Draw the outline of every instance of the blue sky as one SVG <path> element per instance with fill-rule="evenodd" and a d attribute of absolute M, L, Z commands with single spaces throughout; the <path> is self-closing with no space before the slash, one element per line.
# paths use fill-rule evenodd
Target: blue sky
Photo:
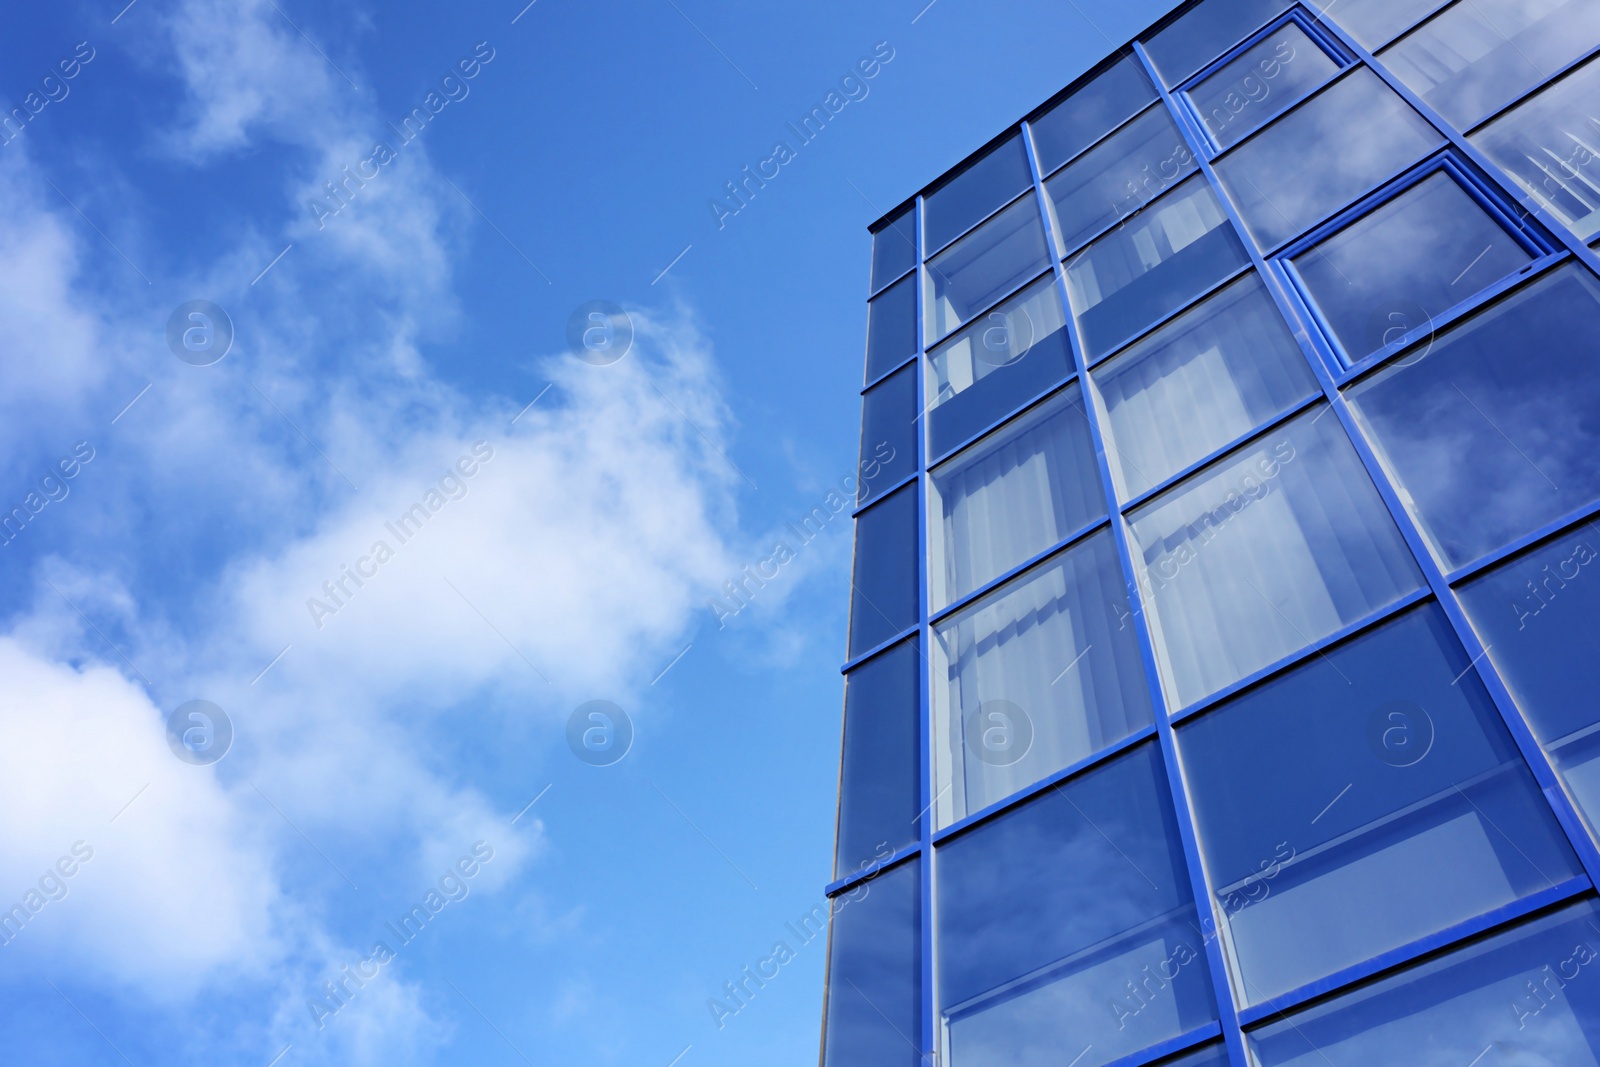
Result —
<path fill-rule="evenodd" d="M 825 946 L 797 944 L 784 928 L 819 904 L 830 873 L 849 548 L 842 518 L 721 629 L 706 601 L 854 469 L 869 241 L 865 227 L 1169 6 L 1134 0 L 1032 4 L 943 0 L 752 8 L 721 0 L 432 4 L 201 0 L 16 5 L 0 17 L 0 103 L 32 115 L 0 147 L 0 508 L 30 517 L 0 546 L 0 903 L 41 904 L 0 952 L 0 1040 L 7 1060 L 32 1064 L 809 1064 L 816 1060 Z M 737 216 L 709 205 L 874 49 L 893 57 Z M 608 300 L 628 309 L 637 339 L 611 366 L 591 366 L 566 352 L 567 319 L 580 304 Z M 187 700 L 221 707 L 236 732 L 220 762 L 194 766 L 173 757 L 167 715 Z M 631 717 L 636 736 L 621 761 L 585 764 L 565 740 L 572 711 L 608 699 Z M 174 357 L 166 326 L 175 308 L 204 299 L 234 325 L 230 351 L 208 367 Z M 719 1030 L 706 1002 L 790 940 L 795 958 Z M 307 1005 L 348 966 L 377 971 L 334 1015 Z M 444 881 L 443 905 L 409 944 L 387 928 Z M 407 144 L 391 128 L 433 93 L 437 115 Z M 426 524 L 402 540 L 387 525 L 431 497 Z M 366 175 L 332 212 L 325 183 Z"/>

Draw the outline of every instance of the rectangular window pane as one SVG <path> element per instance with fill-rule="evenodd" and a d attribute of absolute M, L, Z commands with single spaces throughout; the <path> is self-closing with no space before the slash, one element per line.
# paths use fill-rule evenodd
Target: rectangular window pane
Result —
<path fill-rule="evenodd" d="M 918 622 L 918 558 L 917 485 L 913 482 L 886 497 L 857 516 L 850 632 L 850 656 L 861 655 Z M 830 517 L 829 506 L 815 508 L 796 529 L 804 534 L 806 540 L 820 532 Z"/>
<path fill-rule="evenodd" d="M 1319 405 L 1174 487 L 1130 515 L 1140 580 L 1170 704 L 1179 709 L 1349 625 L 1421 587 L 1422 577 L 1404 541 L 1338 421 Z"/>
<path fill-rule="evenodd" d="M 1147 684 L 1132 624 L 1115 609 L 1126 591 L 1110 533 L 1101 532 L 1028 572 L 936 627 L 934 657 L 935 769 L 938 825 L 947 825 L 1124 738 L 1153 721 Z"/>
<path fill-rule="evenodd" d="M 1458 592 L 1494 663 L 1539 741 L 1552 757 L 1578 807 L 1594 832 L 1600 825 L 1600 702 L 1595 699 L 1600 683 L 1600 577 L 1600 529 L 1592 521 L 1469 582 Z"/>
<path fill-rule="evenodd" d="M 1448 121 L 1465 131 L 1600 43 L 1600 7 L 1591 0 L 1472 0 L 1452 6 L 1383 52 L 1381 61 Z"/>
<path fill-rule="evenodd" d="M 908 277 L 890 287 L 868 304 L 868 337 L 866 367 L 866 381 L 872 381 L 915 356 L 917 349 L 915 277 Z"/>
<path fill-rule="evenodd" d="M 849 672 L 846 681 L 835 878 L 844 878 L 919 840 L 920 831 L 920 686 L 924 662 L 915 636 Z"/>
<path fill-rule="evenodd" d="M 1593 964 L 1600 949 L 1600 911 L 1593 901 L 1584 901 L 1269 1025 L 1245 1036 L 1261 1067 L 1327 1067 L 1328 1063 L 1421 1065 L 1595 1067 L 1600 1064 L 1600 983 L 1594 982 Z"/>
<path fill-rule="evenodd" d="M 1095 460 L 1094 448 L 1080 390 L 1075 384 L 952 458 L 932 473 L 930 569 L 932 603 L 936 609 L 994 579 L 1106 514 L 1106 502 Z"/>
<path fill-rule="evenodd" d="M 1196 174 L 1067 262 L 1069 294 L 1087 356 L 1101 355 L 1172 313 L 1248 262 L 1248 255 L 1204 176 Z"/>
<path fill-rule="evenodd" d="M 1437 172 L 1292 260 L 1293 265 L 1349 360 L 1355 362 L 1375 352 L 1531 262 L 1533 257 L 1482 209 L 1449 174 Z"/>
<path fill-rule="evenodd" d="M 1030 124 L 1042 172 L 1048 173 L 1091 145 L 1142 108 L 1159 98 L 1136 57 L 1129 54 Z"/>
<path fill-rule="evenodd" d="M 874 234 L 872 256 L 871 287 L 874 292 L 912 269 L 917 261 L 915 207 L 910 207 L 898 214 Z"/>
<path fill-rule="evenodd" d="M 964 323 L 1015 288 L 1047 268 L 1050 261 L 1038 204 L 1031 194 L 1025 196 L 932 260 L 927 269 L 927 327 L 929 340 L 937 340 Z"/>
<path fill-rule="evenodd" d="M 941 846 L 937 875 L 938 992 L 945 1062 L 955 1067 L 1008 1065 L 1096 1067 L 1215 1020 L 1215 1004 L 1165 776 L 1153 742 L 1129 753 Z"/>
<path fill-rule="evenodd" d="M 1438 132 L 1368 69 L 1354 71 L 1216 162 L 1217 172 L 1239 206 L 1242 217 L 1263 250 L 1273 248 L 1339 210 L 1444 143 Z"/>
<path fill-rule="evenodd" d="M 1194 8 L 1145 43 L 1149 56 L 1168 86 L 1175 86 L 1224 53 L 1291 6 L 1292 0 L 1208 0 Z"/>
<path fill-rule="evenodd" d="M 1162 1061 L 1160 1067 L 1228 1067 L 1230 1063 L 1225 1045 L 1219 1043 L 1175 1059 Z"/>
<path fill-rule="evenodd" d="M 1032 181 L 1021 136 L 1018 132 L 927 196 L 924 202 L 926 236 L 929 252 L 937 250 L 1029 186 Z"/>
<path fill-rule="evenodd" d="M 1142 493 L 1318 391 L 1316 379 L 1292 334 L 1258 277 L 1251 273 L 1092 372 L 1108 413 L 1107 433 L 1111 459 L 1125 499 Z"/>
<path fill-rule="evenodd" d="M 1238 142 L 1326 82 L 1341 67 L 1294 22 L 1287 22 L 1188 92 L 1190 101 L 1218 145 L 1224 148 Z"/>
<path fill-rule="evenodd" d="M 1444 6 L 1450 0 L 1306 0 L 1313 11 L 1323 13 L 1369 51 L 1378 49 L 1431 13 Z"/>
<path fill-rule="evenodd" d="M 1197 164 L 1166 106 L 1157 104 L 1047 181 L 1045 187 L 1054 205 L 1064 253 L 1072 251 L 1116 221 L 1130 217 L 1178 181 L 1197 170 Z"/>
<path fill-rule="evenodd" d="M 1600 232 L 1600 61 L 1590 62 L 1491 123 L 1469 139 L 1510 174 L 1529 199 L 1565 223 L 1585 242 Z"/>
<path fill-rule="evenodd" d="M 921 891 L 918 859 L 912 859 L 833 899 L 825 1019 L 823 1067 L 926 1067 L 919 1045 L 921 1030 Z M 809 919 L 803 921 L 804 932 L 815 936 Z"/>
<path fill-rule="evenodd" d="M 882 489 L 894 485 L 915 472 L 918 466 L 917 367 L 909 365 L 870 388 L 863 396 L 863 419 L 858 471 L 857 504 L 864 505 Z"/>
<path fill-rule="evenodd" d="M 1600 286 L 1586 270 L 1571 265 L 1546 276 L 1362 381 L 1349 392 L 1354 408 L 1418 522 L 1448 567 L 1464 565 L 1600 498 L 1600 467 L 1594 460 L 1600 445 L 1600 381 L 1593 346 L 1583 340 L 1600 336 Z"/>
<path fill-rule="evenodd" d="M 984 430 L 1072 374 L 1074 365 L 1060 297 L 1053 277 L 1046 277 L 1003 303 L 930 353 L 928 362 L 929 434 L 931 456 L 937 457 Z"/>
<path fill-rule="evenodd" d="M 1178 727 L 1179 745 L 1216 912 L 1242 1001 L 1257 1004 L 1576 876 L 1582 868 L 1439 608 L 1426 604 Z"/>

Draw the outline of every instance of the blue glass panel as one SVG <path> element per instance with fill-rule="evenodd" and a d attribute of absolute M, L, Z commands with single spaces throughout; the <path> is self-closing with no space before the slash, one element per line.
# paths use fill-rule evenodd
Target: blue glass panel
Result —
<path fill-rule="evenodd" d="M 924 201 L 926 239 L 930 253 L 940 248 L 1029 186 L 1032 181 L 1020 132 L 1008 139 L 927 196 Z"/>
<path fill-rule="evenodd" d="M 1196 174 L 1067 262 L 1067 274 L 1071 303 L 1077 315 L 1082 342 L 1089 358 L 1103 354 L 1169 315 L 1247 263 L 1248 255 L 1204 176 Z"/>
<path fill-rule="evenodd" d="M 857 497 L 858 505 L 864 505 L 881 489 L 895 484 L 914 473 L 918 467 L 917 398 L 917 367 L 912 363 L 870 389 L 863 395 L 863 416 Z"/>
<path fill-rule="evenodd" d="M 909 271 L 917 262 L 915 207 L 910 207 L 899 213 L 874 234 L 871 275 L 871 287 L 874 292 Z"/>
<path fill-rule="evenodd" d="M 1444 143 L 1442 136 L 1369 70 L 1362 68 L 1352 72 L 1217 161 L 1218 174 L 1231 193 L 1248 228 L 1264 250 L 1278 245 L 1356 200 L 1389 177 Z"/>
<path fill-rule="evenodd" d="M 1146 42 L 1147 53 L 1168 86 L 1175 86 L 1237 44 L 1290 6 L 1293 0 L 1205 0 Z"/>
<path fill-rule="evenodd" d="M 1600 827 L 1600 700 L 1600 655 L 1600 565 L 1600 530 L 1592 521 L 1469 582 L 1458 592 L 1494 663 L 1534 732 L 1553 759 L 1577 805 L 1593 827 Z"/>
<path fill-rule="evenodd" d="M 1114 64 L 1031 124 L 1035 149 L 1043 172 L 1048 173 L 1091 145 L 1158 97 L 1136 56 L 1129 55 Z"/>
<path fill-rule="evenodd" d="M 1046 277 L 993 309 L 979 321 L 930 352 L 928 363 L 929 429 L 930 454 L 936 457 L 994 424 L 1073 372 L 1073 362 L 1061 300 L 1053 277 Z"/>
<path fill-rule="evenodd" d="M 920 687 L 924 663 L 916 636 L 849 672 L 846 682 L 835 877 L 842 878 L 883 859 L 897 850 L 915 843 L 919 836 L 921 744 L 919 739 Z"/>
<path fill-rule="evenodd" d="M 1587 900 L 1274 1023 L 1246 1036 L 1260 1067 L 1327 1067 L 1331 1064 L 1485 1067 L 1593 1067 L 1600 1064 L 1600 985 L 1594 973 L 1600 953 L 1600 909 Z"/>
<path fill-rule="evenodd" d="M 1533 261 L 1533 257 L 1484 211 L 1449 174 L 1437 172 L 1291 261 L 1348 358 L 1354 362 L 1386 347 L 1389 341 L 1434 318 Z"/>
<path fill-rule="evenodd" d="M 921 897 L 918 859 L 913 859 L 838 897 L 832 901 L 832 914 L 822 1067 L 926 1067 L 919 1045 L 921 1027 Z M 815 937 L 809 918 L 799 932 Z"/>
<path fill-rule="evenodd" d="M 1229 1067 L 1230 1063 L 1225 1045 L 1218 1043 L 1176 1058 L 1161 1061 L 1156 1067 Z"/>
<path fill-rule="evenodd" d="M 1472 0 L 1450 7 L 1383 52 L 1380 60 L 1410 88 L 1459 129 L 1467 130 L 1600 43 L 1600 7 L 1591 0 Z"/>
<path fill-rule="evenodd" d="M 868 304 L 869 317 L 866 369 L 866 381 L 874 380 L 915 356 L 917 351 L 916 308 L 916 277 L 908 277 L 889 288 Z"/>
<path fill-rule="evenodd" d="M 1588 272 L 1572 265 L 1550 274 L 1397 361 L 1350 390 L 1352 401 L 1385 465 L 1403 488 L 1408 505 L 1442 558 L 1451 566 L 1464 565 L 1600 497 L 1600 465 L 1594 461 L 1600 442 L 1600 375 L 1592 346 L 1578 340 L 1600 336 L 1600 287 Z"/>
<path fill-rule="evenodd" d="M 1257 276 L 1252 274 L 1238 280 L 1092 373 L 1108 412 L 1107 435 L 1113 470 L 1119 477 L 1125 499 L 1149 489 L 1317 391 L 1316 380 L 1293 335 Z"/>
<path fill-rule="evenodd" d="M 933 656 L 934 765 L 937 824 L 943 826 L 1002 799 L 1125 738 L 1153 722 L 1152 704 L 1133 625 L 1119 606 L 1126 593 L 1114 544 L 1108 532 L 1100 532 L 1049 560 L 935 626 Z"/>
<path fill-rule="evenodd" d="M 1178 728 L 1179 746 L 1214 902 L 1242 1001 L 1256 1004 L 1579 875 L 1582 870 L 1442 612 L 1430 603 L 1334 649 Z"/>
<path fill-rule="evenodd" d="M 1330 16 L 1320 21 L 1332 21 L 1370 51 L 1378 49 L 1431 13 L 1444 6 L 1449 0 L 1305 0 L 1314 12 Z"/>
<path fill-rule="evenodd" d="M 1046 190 L 1054 204 L 1064 252 L 1071 252 L 1117 220 L 1129 218 L 1181 179 L 1195 172 L 1198 165 L 1166 107 L 1158 104 L 1046 181 Z"/>
<path fill-rule="evenodd" d="M 937 875 L 938 991 L 946 1062 L 954 1067 L 1055 1064 L 1096 1067 L 1214 1020 L 1215 1005 L 1167 787 L 1155 744 L 1147 744 L 941 846 Z"/>
<path fill-rule="evenodd" d="M 1336 417 L 1321 404 L 1209 466 L 1129 514 L 1138 576 L 1170 704 L 1179 709 L 1362 619 L 1421 587 L 1423 580 L 1410 551 Z"/>
<path fill-rule="evenodd" d="M 850 656 L 859 655 L 912 626 L 918 620 L 918 561 L 917 484 L 913 482 L 879 501 L 857 517 L 850 633 Z M 810 533 L 809 520 L 804 528 Z"/>
<path fill-rule="evenodd" d="M 1582 241 L 1600 233 L 1600 61 L 1591 61 L 1499 118 L 1469 138 L 1477 147 L 1507 171 L 1535 206 L 1544 209 L 1569 226 Z"/>
<path fill-rule="evenodd" d="M 934 258 L 927 266 L 927 330 L 930 343 L 972 319 L 977 314 L 1048 267 L 1050 260 L 1038 204 L 1030 193 Z"/>
<path fill-rule="evenodd" d="M 930 534 L 930 596 L 935 610 L 994 579 L 1106 514 L 1106 503 L 1080 389 L 1074 385 L 966 449 L 933 471 Z"/>
<path fill-rule="evenodd" d="M 1223 148 L 1232 145 L 1312 93 L 1341 67 L 1294 22 L 1287 22 L 1193 88 L 1187 95 L 1216 143 Z"/>

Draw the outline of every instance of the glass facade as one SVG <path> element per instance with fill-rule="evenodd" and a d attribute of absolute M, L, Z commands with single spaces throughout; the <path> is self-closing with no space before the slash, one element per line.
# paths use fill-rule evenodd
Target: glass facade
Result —
<path fill-rule="evenodd" d="M 822 1067 L 936 1063 L 956 1067 L 1269 1067 L 1336 1064 L 1600 1064 L 1600 403 L 1600 30 L 1595 0 L 1191 0 L 873 227 L 861 452 Z"/>

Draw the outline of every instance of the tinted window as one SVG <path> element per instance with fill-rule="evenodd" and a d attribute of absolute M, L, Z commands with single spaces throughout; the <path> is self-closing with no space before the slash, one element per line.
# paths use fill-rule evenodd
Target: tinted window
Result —
<path fill-rule="evenodd" d="M 822 1067 L 925 1067 L 918 1042 L 921 1031 L 921 902 L 919 860 L 914 859 L 833 900 Z M 802 932 L 814 936 L 809 916 L 803 923 Z M 793 951 L 801 948 L 784 940 Z"/>
<path fill-rule="evenodd" d="M 1340 67 L 1295 23 L 1289 21 L 1193 88 L 1188 97 L 1217 145 L 1224 147 L 1234 144 L 1306 96 L 1329 79 Z"/>
<path fill-rule="evenodd" d="M 1231 48 L 1291 5 L 1292 0 L 1205 0 L 1147 42 L 1147 52 L 1168 86 L 1175 86 Z"/>
<path fill-rule="evenodd" d="M 1216 910 L 1245 1003 L 1259 1003 L 1573 877 L 1582 870 L 1442 612 L 1430 604 L 1349 642 L 1179 728 L 1179 745 Z"/>
<path fill-rule="evenodd" d="M 844 878 L 917 841 L 919 835 L 920 787 L 920 681 L 923 662 L 915 636 L 847 674 L 835 878 Z"/>
<path fill-rule="evenodd" d="M 916 277 L 908 277 L 887 290 L 869 303 L 866 380 L 874 380 L 914 356 L 917 351 L 916 320 Z"/>
<path fill-rule="evenodd" d="M 874 234 L 871 287 L 875 291 L 909 271 L 917 262 L 915 208 L 906 208 Z"/>
<path fill-rule="evenodd" d="M 1132 216 L 1166 190 L 1198 168 L 1193 156 L 1165 106 L 1153 107 L 1046 182 L 1062 237 L 1062 250 L 1069 253 L 1116 221 Z"/>
<path fill-rule="evenodd" d="M 1107 436 L 1112 468 L 1119 477 L 1125 499 L 1146 491 L 1317 391 L 1317 382 L 1295 339 L 1257 276 L 1252 274 L 1232 284 L 1093 372 L 1108 413 Z"/>
<path fill-rule="evenodd" d="M 932 260 L 927 267 L 927 325 L 929 341 L 938 339 L 968 321 L 1014 289 L 1046 269 L 1050 263 L 1040 211 L 1033 195 L 1025 196 Z"/>
<path fill-rule="evenodd" d="M 918 616 L 917 562 L 918 558 L 917 485 L 913 483 L 898 490 L 860 514 L 856 520 L 856 546 L 853 573 L 850 643 L 850 656 L 859 655 L 914 625 Z M 802 521 L 807 534 L 818 511 L 825 522 L 830 503 L 816 509 Z"/>
<path fill-rule="evenodd" d="M 990 1067 L 997 1064 L 1064 1064 L 1079 1056 L 1075 1067 L 1096 1067 L 1215 1019 L 1215 1004 L 1163 771 L 1154 744 L 1148 744 L 942 846 L 937 876 L 938 998 L 948 1038 L 947 1061 L 957 1067 Z"/>
<path fill-rule="evenodd" d="M 860 449 L 858 504 L 865 504 L 881 489 L 893 485 L 914 473 L 918 467 L 917 400 L 917 368 L 913 363 L 867 391 L 863 397 L 863 422 Z"/>
<path fill-rule="evenodd" d="M 1450 0 L 1306 0 L 1314 11 L 1320 9 L 1328 14 L 1334 22 L 1370 51 L 1379 48 L 1432 12 L 1444 6 Z"/>
<path fill-rule="evenodd" d="M 1197 174 L 1068 261 L 1067 272 L 1070 295 L 1087 357 L 1104 354 L 1172 313 L 1248 262 L 1248 255 L 1205 178 Z"/>
<path fill-rule="evenodd" d="M 937 250 L 1029 186 L 1032 181 L 1020 133 L 1011 137 L 925 198 L 926 234 L 929 250 Z"/>
<path fill-rule="evenodd" d="M 1131 55 L 1120 60 L 1031 124 L 1034 143 L 1042 170 L 1047 173 L 1085 149 L 1142 108 L 1159 98 L 1137 58 Z"/>
<path fill-rule="evenodd" d="M 1449 567 L 1464 565 L 1600 497 L 1600 467 L 1594 460 L 1600 441 L 1600 381 L 1592 346 L 1574 339 L 1600 337 L 1600 287 L 1586 271 L 1569 266 L 1544 278 L 1400 359 L 1350 390 L 1354 406 L 1422 528 Z"/>
<path fill-rule="evenodd" d="M 1443 143 L 1441 136 L 1373 73 L 1365 68 L 1352 72 L 1260 134 L 1217 160 L 1217 172 L 1240 208 L 1241 216 L 1263 249 L 1274 247 L 1331 215 Z"/>
<path fill-rule="evenodd" d="M 1384 348 L 1389 341 L 1432 319 L 1529 263 L 1534 258 L 1501 227 L 1448 174 L 1438 172 L 1292 260 L 1295 268 L 1348 358 L 1355 361 Z"/>

